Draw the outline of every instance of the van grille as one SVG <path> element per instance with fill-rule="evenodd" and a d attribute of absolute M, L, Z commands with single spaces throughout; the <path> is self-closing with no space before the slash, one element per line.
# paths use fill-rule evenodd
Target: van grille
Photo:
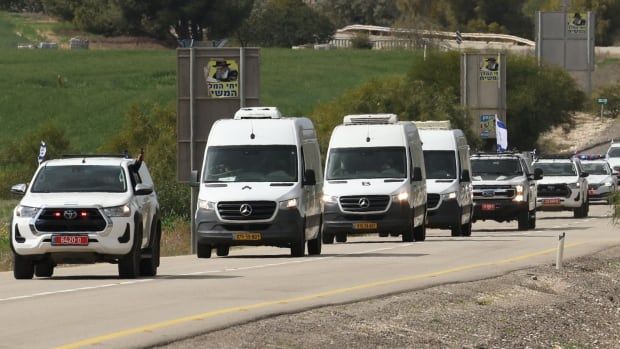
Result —
<path fill-rule="evenodd" d="M 276 207 L 276 203 L 272 201 L 234 201 L 232 202 L 221 202 L 217 204 L 217 207 L 220 217 L 225 220 L 246 221 L 263 220 L 270 219 L 274 214 Z"/>
<path fill-rule="evenodd" d="M 96 232 L 103 231 L 107 225 L 106 221 L 102 216 L 99 210 L 95 208 L 75 208 L 45 208 L 37 218 L 35 224 L 36 229 L 41 232 Z"/>
<path fill-rule="evenodd" d="M 349 212 L 372 212 L 385 211 L 390 201 L 390 197 L 386 195 L 370 195 L 368 196 L 346 196 L 340 197 L 340 204 L 343 210 Z"/>
<path fill-rule="evenodd" d="M 572 192 L 569 187 L 565 184 L 539 184 L 537 191 L 539 197 L 564 197 L 569 198 Z"/>
<path fill-rule="evenodd" d="M 440 194 L 433 193 L 429 193 L 428 195 L 427 193 L 427 206 L 429 209 L 433 209 L 437 207 L 439 203 L 440 199 Z"/>

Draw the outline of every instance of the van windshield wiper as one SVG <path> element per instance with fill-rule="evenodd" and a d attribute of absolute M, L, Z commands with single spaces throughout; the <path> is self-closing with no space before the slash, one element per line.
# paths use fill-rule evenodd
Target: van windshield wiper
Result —
<path fill-rule="evenodd" d="M 279 182 L 277 183 L 270 183 L 270 186 L 293 186 L 294 184 L 295 183 L 287 182 Z"/>

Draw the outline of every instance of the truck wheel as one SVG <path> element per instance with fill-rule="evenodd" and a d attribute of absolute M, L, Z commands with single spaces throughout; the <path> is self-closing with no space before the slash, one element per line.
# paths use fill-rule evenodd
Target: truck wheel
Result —
<path fill-rule="evenodd" d="M 407 231 L 403 232 L 401 237 L 403 242 L 413 242 L 415 233 L 414 232 L 415 228 L 414 227 L 410 227 Z"/>
<path fill-rule="evenodd" d="M 52 276 L 54 271 L 54 266 L 55 268 L 53 261 L 49 259 L 40 262 L 35 265 L 35 276 L 40 277 L 48 277 L 48 278 Z"/>
<path fill-rule="evenodd" d="M 468 237 L 471 236 L 472 230 L 472 224 L 471 220 L 467 223 L 462 225 L 461 228 L 462 236 Z"/>
<path fill-rule="evenodd" d="M 221 257 L 228 256 L 229 254 L 230 247 L 228 246 L 218 246 L 216 249 L 216 254 Z"/>
<path fill-rule="evenodd" d="M 390 233 L 389 235 L 393 237 L 397 237 L 402 234 L 396 233 Z"/>
<path fill-rule="evenodd" d="M 333 244 L 334 242 L 334 234 L 323 233 L 322 238 L 322 240 L 323 244 Z"/>
<path fill-rule="evenodd" d="M 149 248 L 146 249 L 150 256 L 140 260 L 140 275 L 145 276 L 156 276 L 160 258 L 160 252 L 161 230 L 161 223 L 158 221 L 153 224 L 154 230 Z"/>
<path fill-rule="evenodd" d="M 581 206 L 575 209 L 574 210 L 574 218 L 583 218 L 587 217 L 588 213 L 588 203 L 584 201 Z"/>
<path fill-rule="evenodd" d="M 387 237 L 390 235 L 387 233 L 379 233 L 379 235 L 378 233 L 379 237 Z"/>
<path fill-rule="evenodd" d="M 13 253 L 13 263 L 14 267 L 13 270 L 15 279 L 32 279 L 34 275 L 34 263 L 30 258 L 26 257 Z"/>
<path fill-rule="evenodd" d="M 518 230 L 520 231 L 524 231 L 529 229 L 530 221 L 529 214 L 529 210 L 524 210 L 526 211 L 521 211 L 518 215 Z"/>
<path fill-rule="evenodd" d="M 142 230 L 142 226 L 138 224 L 135 231 L 133 245 L 131 251 L 126 255 L 119 259 L 118 268 L 119 278 L 137 278 L 140 272 L 141 252 Z"/>
<path fill-rule="evenodd" d="M 536 212 L 535 210 L 531 210 L 529 214 L 530 219 L 529 222 L 529 229 L 536 229 Z"/>
<path fill-rule="evenodd" d="M 336 241 L 340 243 L 346 243 L 347 241 L 347 234 L 345 233 L 340 233 L 336 234 Z"/>
<path fill-rule="evenodd" d="M 205 244 L 197 243 L 197 247 L 196 249 L 198 258 L 211 258 L 212 250 L 212 246 L 208 244 Z"/>
<path fill-rule="evenodd" d="M 424 224 L 422 224 L 418 227 L 414 227 L 413 230 L 414 240 L 420 242 L 425 241 L 426 235 L 426 225 Z"/>

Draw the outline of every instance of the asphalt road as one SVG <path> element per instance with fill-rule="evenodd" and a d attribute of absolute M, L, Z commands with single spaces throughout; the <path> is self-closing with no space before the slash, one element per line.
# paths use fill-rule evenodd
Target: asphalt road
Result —
<path fill-rule="evenodd" d="M 567 232 L 565 258 L 584 255 L 620 243 L 620 229 L 611 225 L 608 206 L 591 206 L 589 219 L 573 219 L 570 212 L 538 213 L 538 230 L 523 232 L 516 231 L 516 223 L 477 222 L 471 238 L 451 238 L 448 231 L 431 230 L 426 242 L 418 243 L 402 243 L 398 237 L 380 238 L 373 236 L 349 238 L 349 243 L 324 246 L 323 255 L 315 257 L 289 258 L 287 249 L 256 247 L 232 250 L 230 257 L 199 260 L 193 256 L 163 258 L 159 277 L 133 280 L 117 280 L 115 265 L 102 264 L 76 267 L 57 268 L 54 278 L 16 281 L 10 272 L 0 273 L 0 347 L 12 348 L 57 347 L 69 348 L 82 347 L 140 347 L 167 342 L 275 314 L 294 312 L 324 305 L 348 302 L 450 282 L 459 282 L 491 277 L 524 267 L 554 262 L 559 233 Z"/>

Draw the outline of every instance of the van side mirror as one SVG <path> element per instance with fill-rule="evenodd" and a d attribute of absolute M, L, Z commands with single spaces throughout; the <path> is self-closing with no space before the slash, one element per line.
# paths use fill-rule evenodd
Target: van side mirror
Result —
<path fill-rule="evenodd" d="M 543 170 L 541 168 L 537 168 L 535 169 L 534 170 L 534 180 L 539 180 L 543 179 Z"/>
<path fill-rule="evenodd" d="M 415 167 L 413 168 L 412 177 L 412 181 L 421 181 L 423 180 L 422 176 L 422 172 L 420 167 Z"/>
<path fill-rule="evenodd" d="M 25 195 L 27 189 L 27 185 L 23 183 L 22 184 L 18 184 L 11 187 L 11 193 L 19 195 Z"/>
<path fill-rule="evenodd" d="M 462 182 L 466 183 L 471 182 L 471 178 L 469 170 L 463 170 L 461 174 L 461 182 Z"/>
<path fill-rule="evenodd" d="M 587 172 L 582 172 L 580 176 L 580 177 L 585 178 L 589 176 L 589 173 Z"/>
<path fill-rule="evenodd" d="M 316 185 L 316 178 L 314 170 L 310 169 L 306 169 L 304 173 L 303 183 L 301 183 L 305 186 L 312 186 Z"/>
<path fill-rule="evenodd" d="M 152 193 L 153 193 L 153 186 L 148 184 L 140 183 L 141 184 L 137 184 L 135 188 L 135 194 L 138 195 L 148 195 Z"/>

